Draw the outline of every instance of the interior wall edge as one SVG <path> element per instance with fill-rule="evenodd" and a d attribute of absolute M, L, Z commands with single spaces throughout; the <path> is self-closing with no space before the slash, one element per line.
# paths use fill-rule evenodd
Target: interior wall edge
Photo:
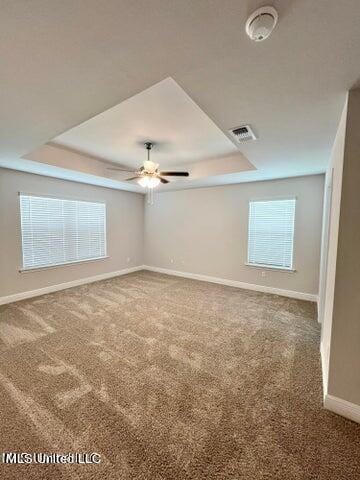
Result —
<path fill-rule="evenodd" d="M 324 402 L 327 395 L 327 387 L 328 381 L 327 377 L 328 367 L 326 363 L 325 346 L 323 341 L 321 341 L 320 344 L 320 351 L 321 371 L 322 378 L 323 398 Z"/>

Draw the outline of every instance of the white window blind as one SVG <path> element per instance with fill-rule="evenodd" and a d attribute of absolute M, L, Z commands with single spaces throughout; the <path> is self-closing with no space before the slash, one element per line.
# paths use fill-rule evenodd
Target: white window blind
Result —
<path fill-rule="evenodd" d="M 20 204 L 22 239 L 23 270 L 70 263 L 106 257 L 106 205 L 102 203 L 44 197 L 20 194 Z"/>
<path fill-rule="evenodd" d="M 249 208 L 248 256 L 248 264 L 268 266 L 289 269 L 293 269 L 293 254 L 295 214 L 296 198 L 285 199 L 262 201 L 250 201 Z"/>

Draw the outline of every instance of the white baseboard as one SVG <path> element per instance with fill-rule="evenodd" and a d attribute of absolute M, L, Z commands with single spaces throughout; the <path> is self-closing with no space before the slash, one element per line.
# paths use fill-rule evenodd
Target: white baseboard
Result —
<path fill-rule="evenodd" d="M 219 278 L 206 275 L 184 272 L 163 268 L 145 265 L 144 264 L 143 268 L 150 271 L 197 280 L 220 284 L 238 288 L 279 295 L 297 299 L 306 300 L 316 302 L 317 300 L 317 295 L 289 290 L 282 289 L 242 282 L 238 281 Z"/>
<path fill-rule="evenodd" d="M 355 404 L 331 395 L 327 394 L 324 400 L 324 408 L 337 414 L 347 418 L 355 422 L 360 423 L 360 405 Z"/>
<path fill-rule="evenodd" d="M 317 302 L 317 295 L 294 291 L 247 283 L 199 274 L 195 274 L 157 267 L 144 265 L 134 267 L 128 268 L 121 270 L 84 278 L 46 287 L 2 297 L 0 297 L 0 305 L 14 302 L 74 287 L 85 284 L 123 275 L 144 269 L 147 270 L 165 274 L 187 278 L 214 283 L 250 290 L 274 294 L 304 300 Z"/>
<path fill-rule="evenodd" d="M 106 273 L 84 278 L 42 288 L 34 290 L 19 293 L 7 296 L 0 297 L 0 305 L 11 303 L 22 300 L 43 295 L 70 288 L 82 285 L 123 275 L 144 269 L 142 265 L 140 266 L 132 267 L 124 269 L 117 271 Z"/>

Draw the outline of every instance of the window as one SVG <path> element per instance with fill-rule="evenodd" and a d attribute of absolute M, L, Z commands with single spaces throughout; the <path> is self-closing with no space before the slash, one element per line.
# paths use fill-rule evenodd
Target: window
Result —
<path fill-rule="evenodd" d="M 296 199 L 291 199 L 285 199 L 262 201 L 250 201 L 249 208 L 248 256 L 248 264 L 253 265 L 266 266 L 283 269 L 293 269 L 293 252 L 295 211 Z"/>
<path fill-rule="evenodd" d="M 20 205 L 21 221 L 23 266 L 24 270 L 102 258 L 106 257 L 106 203 L 99 203 L 20 194 Z"/>

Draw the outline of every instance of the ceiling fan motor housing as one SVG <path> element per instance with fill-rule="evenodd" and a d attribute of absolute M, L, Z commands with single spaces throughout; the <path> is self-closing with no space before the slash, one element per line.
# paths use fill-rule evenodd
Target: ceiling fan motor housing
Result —
<path fill-rule="evenodd" d="M 145 172 L 153 174 L 154 173 L 155 173 L 158 168 L 159 165 L 149 160 L 145 160 L 147 161 L 144 161 L 143 168 Z"/>

